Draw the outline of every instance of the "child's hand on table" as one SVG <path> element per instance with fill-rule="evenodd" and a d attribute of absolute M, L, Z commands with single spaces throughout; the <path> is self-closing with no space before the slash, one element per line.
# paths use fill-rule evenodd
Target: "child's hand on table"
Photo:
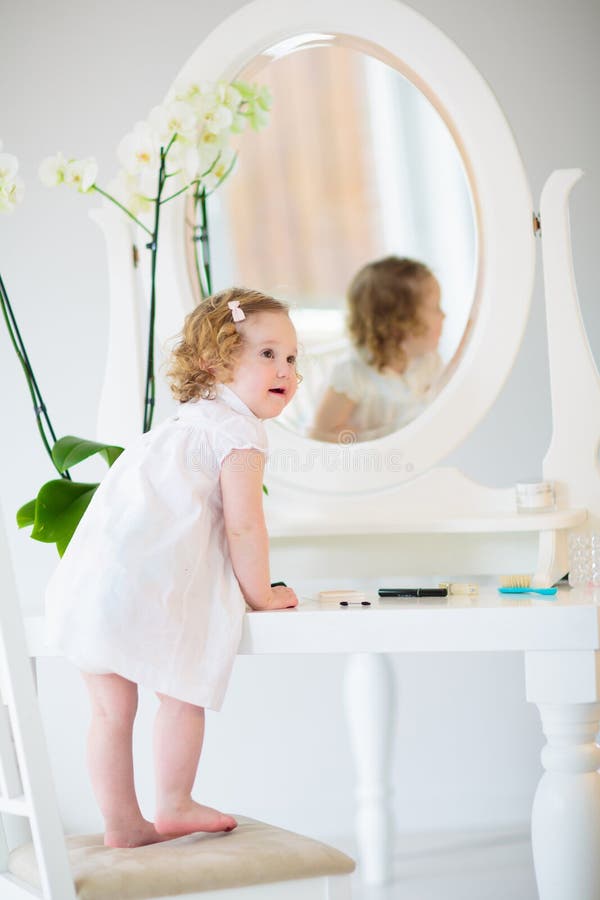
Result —
<path fill-rule="evenodd" d="M 280 609 L 296 607 L 298 604 L 298 597 L 292 589 L 284 585 L 276 585 L 271 588 L 272 599 L 269 609 Z"/>

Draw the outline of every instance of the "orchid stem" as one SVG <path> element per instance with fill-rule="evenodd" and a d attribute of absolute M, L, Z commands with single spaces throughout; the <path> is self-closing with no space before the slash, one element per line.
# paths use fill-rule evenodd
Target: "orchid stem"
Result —
<path fill-rule="evenodd" d="M 36 424 L 44 447 L 54 467 L 62 478 L 70 480 L 70 474 L 67 470 L 60 472 L 52 456 L 52 450 L 47 436 L 44 429 L 44 423 L 50 434 L 53 443 L 56 443 L 56 436 L 31 365 L 26 350 L 3 280 L 0 275 L 0 303 L 10 339 L 23 370 L 31 397 L 35 414 Z"/>
<path fill-rule="evenodd" d="M 150 236 L 154 236 L 151 230 L 146 226 L 122 204 L 114 197 L 94 184 L 91 189 L 99 193 L 118 207 L 131 219 Z"/>
<path fill-rule="evenodd" d="M 144 405 L 143 432 L 149 431 L 152 425 L 155 403 L 154 345 L 156 302 L 156 273 L 161 197 L 165 182 L 165 165 L 166 155 L 174 139 L 168 145 L 166 151 L 161 147 L 161 159 L 158 177 L 158 188 L 155 203 L 154 229 L 151 233 L 151 240 L 146 247 L 151 250 L 151 288 L 149 322 L 146 377 Z"/>
<path fill-rule="evenodd" d="M 193 228 L 195 232 L 193 239 L 196 245 L 194 255 L 196 272 L 203 300 L 212 293 L 212 281 L 210 261 L 210 249 L 206 200 L 206 192 L 204 188 L 199 191 L 198 184 L 194 195 L 195 209 L 195 217 L 198 218 L 198 205 L 200 209 L 201 222 Z M 198 251 L 198 244 L 200 244 L 200 255 Z M 201 262 L 203 271 L 200 266 Z"/>
<path fill-rule="evenodd" d="M 190 183 L 176 192 L 165 198 L 160 201 L 161 205 L 173 199 L 188 190 L 190 186 Z"/>

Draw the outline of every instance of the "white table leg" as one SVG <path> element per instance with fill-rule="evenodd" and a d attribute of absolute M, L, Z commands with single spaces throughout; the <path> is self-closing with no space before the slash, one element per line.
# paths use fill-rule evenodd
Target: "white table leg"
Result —
<path fill-rule="evenodd" d="M 344 699 L 357 778 L 356 789 L 356 828 L 360 874 L 365 884 L 382 884 L 391 878 L 393 822 L 391 807 L 390 767 L 392 734 L 392 711 L 394 707 L 393 672 L 390 660 L 384 654 L 363 653 L 350 655 L 345 676 Z"/>
<path fill-rule="evenodd" d="M 547 741 L 542 753 L 542 763 L 545 769 L 535 797 L 532 815 L 532 842 L 535 868 L 540 900 L 598 900 L 600 896 L 600 799 L 600 747 L 594 742 L 600 726 L 600 654 L 593 651 L 570 651 L 566 652 L 534 652 L 526 654 L 527 699 L 538 704 Z"/>

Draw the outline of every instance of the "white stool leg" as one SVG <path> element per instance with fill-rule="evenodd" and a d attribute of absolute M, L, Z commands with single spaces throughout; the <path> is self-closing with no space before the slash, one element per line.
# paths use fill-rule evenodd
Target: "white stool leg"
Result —
<path fill-rule="evenodd" d="M 392 713 L 394 706 L 393 671 L 388 657 L 383 654 L 362 653 L 350 655 L 345 674 L 344 699 L 357 778 L 356 791 L 356 827 L 359 868 L 362 880 L 367 884 L 381 884 L 390 880 L 392 864 L 393 822 L 391 807 L 390 767 L 392 734 Z"/>
<path fill-rule="evenodd" d="M 548 741 L 542 752 L 542 762 L 545 770 L 538 787 L 532 811 L 532 842 L 535 868 L 540 900 L 597 900 L 600 896 L 600 801 L 600 747 L 594 742 L 600 725 L 598 654 L 593 651 L 572 652 L 526 653 L 528 698 L 537 704 L 541 714 L 543 731 Z"/>

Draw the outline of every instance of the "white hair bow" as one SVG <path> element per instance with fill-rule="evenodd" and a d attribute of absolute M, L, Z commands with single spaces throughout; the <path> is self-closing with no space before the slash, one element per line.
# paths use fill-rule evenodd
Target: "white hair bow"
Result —
<path fill-rule="evenodd" d="M 240 304 L 239 300 L 228 301 L 228 306 L 232 313 L 232 317 L 234 322 L 239 322 L 245 320 L 246 317 L 242 309 L 239 308 Z"/>

